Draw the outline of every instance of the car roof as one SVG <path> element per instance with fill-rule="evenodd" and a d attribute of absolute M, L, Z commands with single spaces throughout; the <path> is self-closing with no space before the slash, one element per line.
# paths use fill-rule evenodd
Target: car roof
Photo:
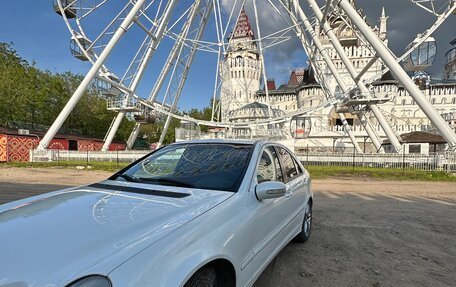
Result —
<path fill-rule="evenodd" d="M 187 144 L 191 143 L 196 144 L 234 144 L 247 145 L 251 145 L 256 146 L 254 145 L 263 146 L 269 144 L 275 145 L 276 146 L 283 147 L 287 149 L 291 152 L 286 146 L 280 143 L 268 140 L 254 140 L 234 139 L 197 139 L 199 140 L 182 141 L 170 144 L 171 145 Z"/>
<path fill-rule="evenodd" d="M 170 145 L 181 144 L 195 143 L 208 144 L 212 143 L 215 144 L 219 144 L 223 143 L 234 144 L 253 145 L 254 145 L 260 141 L 249 140 L 229 139 L 204 139 L 202 140 L 196 140 L 184 141 L 180 141 L 172 144 Z"/>

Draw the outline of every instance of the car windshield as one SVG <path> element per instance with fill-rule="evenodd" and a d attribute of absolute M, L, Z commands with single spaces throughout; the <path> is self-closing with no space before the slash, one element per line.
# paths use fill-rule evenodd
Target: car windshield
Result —
<path fill-rule="evenodd" d="M 181 144 L 168 146 L 154 153 L 131 167 L 122 173 L 117 174 L 113 179 L 127 181 L 184 187 L 204 189 L 210 189 L 235 192 L 240 184 L 248 164 L 253 147 L 252 145 L 230 144 L 199 144 Z"/>

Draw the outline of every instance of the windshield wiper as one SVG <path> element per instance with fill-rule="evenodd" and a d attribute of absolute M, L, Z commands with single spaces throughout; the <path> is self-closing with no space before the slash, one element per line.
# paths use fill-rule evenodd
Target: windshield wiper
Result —
<path fill-rule="evenodd" d="M 118 174 L 117 177 L 120 177 L 124 179 L 129 182 L 140 182 L 142 181 L 138 178 L 127 174 Z"/>
<path fill-rule="evenodd" d="M 174 179 L 168 178 L 140 178 L 139 180 L 147 182 L 151 182 L 158 183 L 164 185 L 168 185 L 182 187 L 197 188 L 197 186 L 191 183 Z"/>

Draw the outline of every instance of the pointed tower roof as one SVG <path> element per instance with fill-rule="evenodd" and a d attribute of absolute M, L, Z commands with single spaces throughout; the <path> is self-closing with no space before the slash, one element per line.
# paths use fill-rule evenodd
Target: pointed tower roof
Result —
<path fill-rule="evenodd" d="M 232 33 L 231 38 L 254 37 L 254 34 L 251 28 L 251 26 L 248 19 L 248 15 L 246 14 L 245 7 L 243 6 L 239 16 L 236 23 L 235 28 Z"/>

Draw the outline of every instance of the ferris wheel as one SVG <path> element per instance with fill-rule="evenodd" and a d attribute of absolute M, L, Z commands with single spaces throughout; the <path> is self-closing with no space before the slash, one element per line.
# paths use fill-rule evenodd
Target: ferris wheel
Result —
<path fill-rule="evenodd" d="M 106 135 L 103 150 L 107 149 L 124 117 L 136 123 L 128 142 L 130 147 L 138 135 L 141 124 L 160 116 L 167 117 L 161 142 L 172 117 L 203 125 L 229 128 L 264 125 L 289 121 L 298 116 L 305 116 L 347 100 L 358 85 L 362 75 L 351 75 L 355 83 L 342 89 L 342 95 L 337 95 L 331 89 L 317 61 L 323 58 L 324 51 L 316 45 L 315 31 L 324 31 L 326 17 L 331 13 L 348 15 L 349 19 L 356 18 L 352 1 L 320 1 L 321 5 L 312 0 L 303 1 L 291 0 L 236 0 L 232 1 L 212 0 L 179 1 L 147 0 L 125 1 L 103 0 L 54 0 L 54 9 L 63 19 L 71 35 L 70 49 L 73 56 L 79 60 L 89 62 L 91 68 L 78 88 L 40 143 L 39 148 L 45 149 L 89 85 L 95 84 L 107 101 L 107 109 L 118 112 Z M 326 94 L 326 101 L 315 107 L 301 107 L 294 111 L 275 115 L 271 113 L 266 118 L 249 122 L 234 122 L 220 118 L 220 101 L 221 87 L 224 80 L 222 70 L 227 52 L 230 48 L 230 32 L 245 5 L 251 5 L 254 17 L 255 42 L 258 49 L 258 56 L 262 68 L 260 78 L 263 83 L 268 82 L 264 56 L 269 49 L 297 38 L 302 44 L 318 80 Z M 190 97 L 190 101 L 199 101 L 197 97 L 182 93 L 196 53 L 205 53 L 217 59 L 217 66 L 213 68 L 215 74 L 208 84 L 213 87 L 212 100 L 212 121 L 197 120 L 182 114 L 177 108 L 181 97 Z M 455 10 L 455 1 L 423 0 L 409 0 L 408 4 L 417 6 L 435 18 L 431 27 L 419 34 L 403 55 L 397 56 L 388 50 L 382 54 L 377 43 L 373 44 L 368 30 L 360 31 L 357 21 L 350 21 L 346 24 L 356 26 L 355 32 L 386 64 L 383 71 L 371 79 L 363 79 L 363 83 L 367 89 L 370 83 L 381 77 L 392 65 L 396 70 L 400 62 L 417 58 L 412 55 L 434 32 Z M 260 11 L 271 11 L 281 23 L 276 30 L 263 32 L 263 21 L 271 21 L 260 16 Z M 167 56 L 165 63 L 153 57 L 160 49 L 160 43 L 168 43 L 165 48 Z M 441 126 L 442 122 L 423 104 L 430 115 L 431 120 Z M 443 134 L 456 144 L 456 139 L 442 126 Z M 160 73 L 151 81 L 148 74 L 151 68 Z M 371 99 L 362 103 L 375 105 L 375 100 Z M 265 84 L 267 102 L 269 101 L 268 88 Z M 354 142 L 347 125 L 347 133 Z M 139 94 L 139 90 L 151 92 Z"/>

